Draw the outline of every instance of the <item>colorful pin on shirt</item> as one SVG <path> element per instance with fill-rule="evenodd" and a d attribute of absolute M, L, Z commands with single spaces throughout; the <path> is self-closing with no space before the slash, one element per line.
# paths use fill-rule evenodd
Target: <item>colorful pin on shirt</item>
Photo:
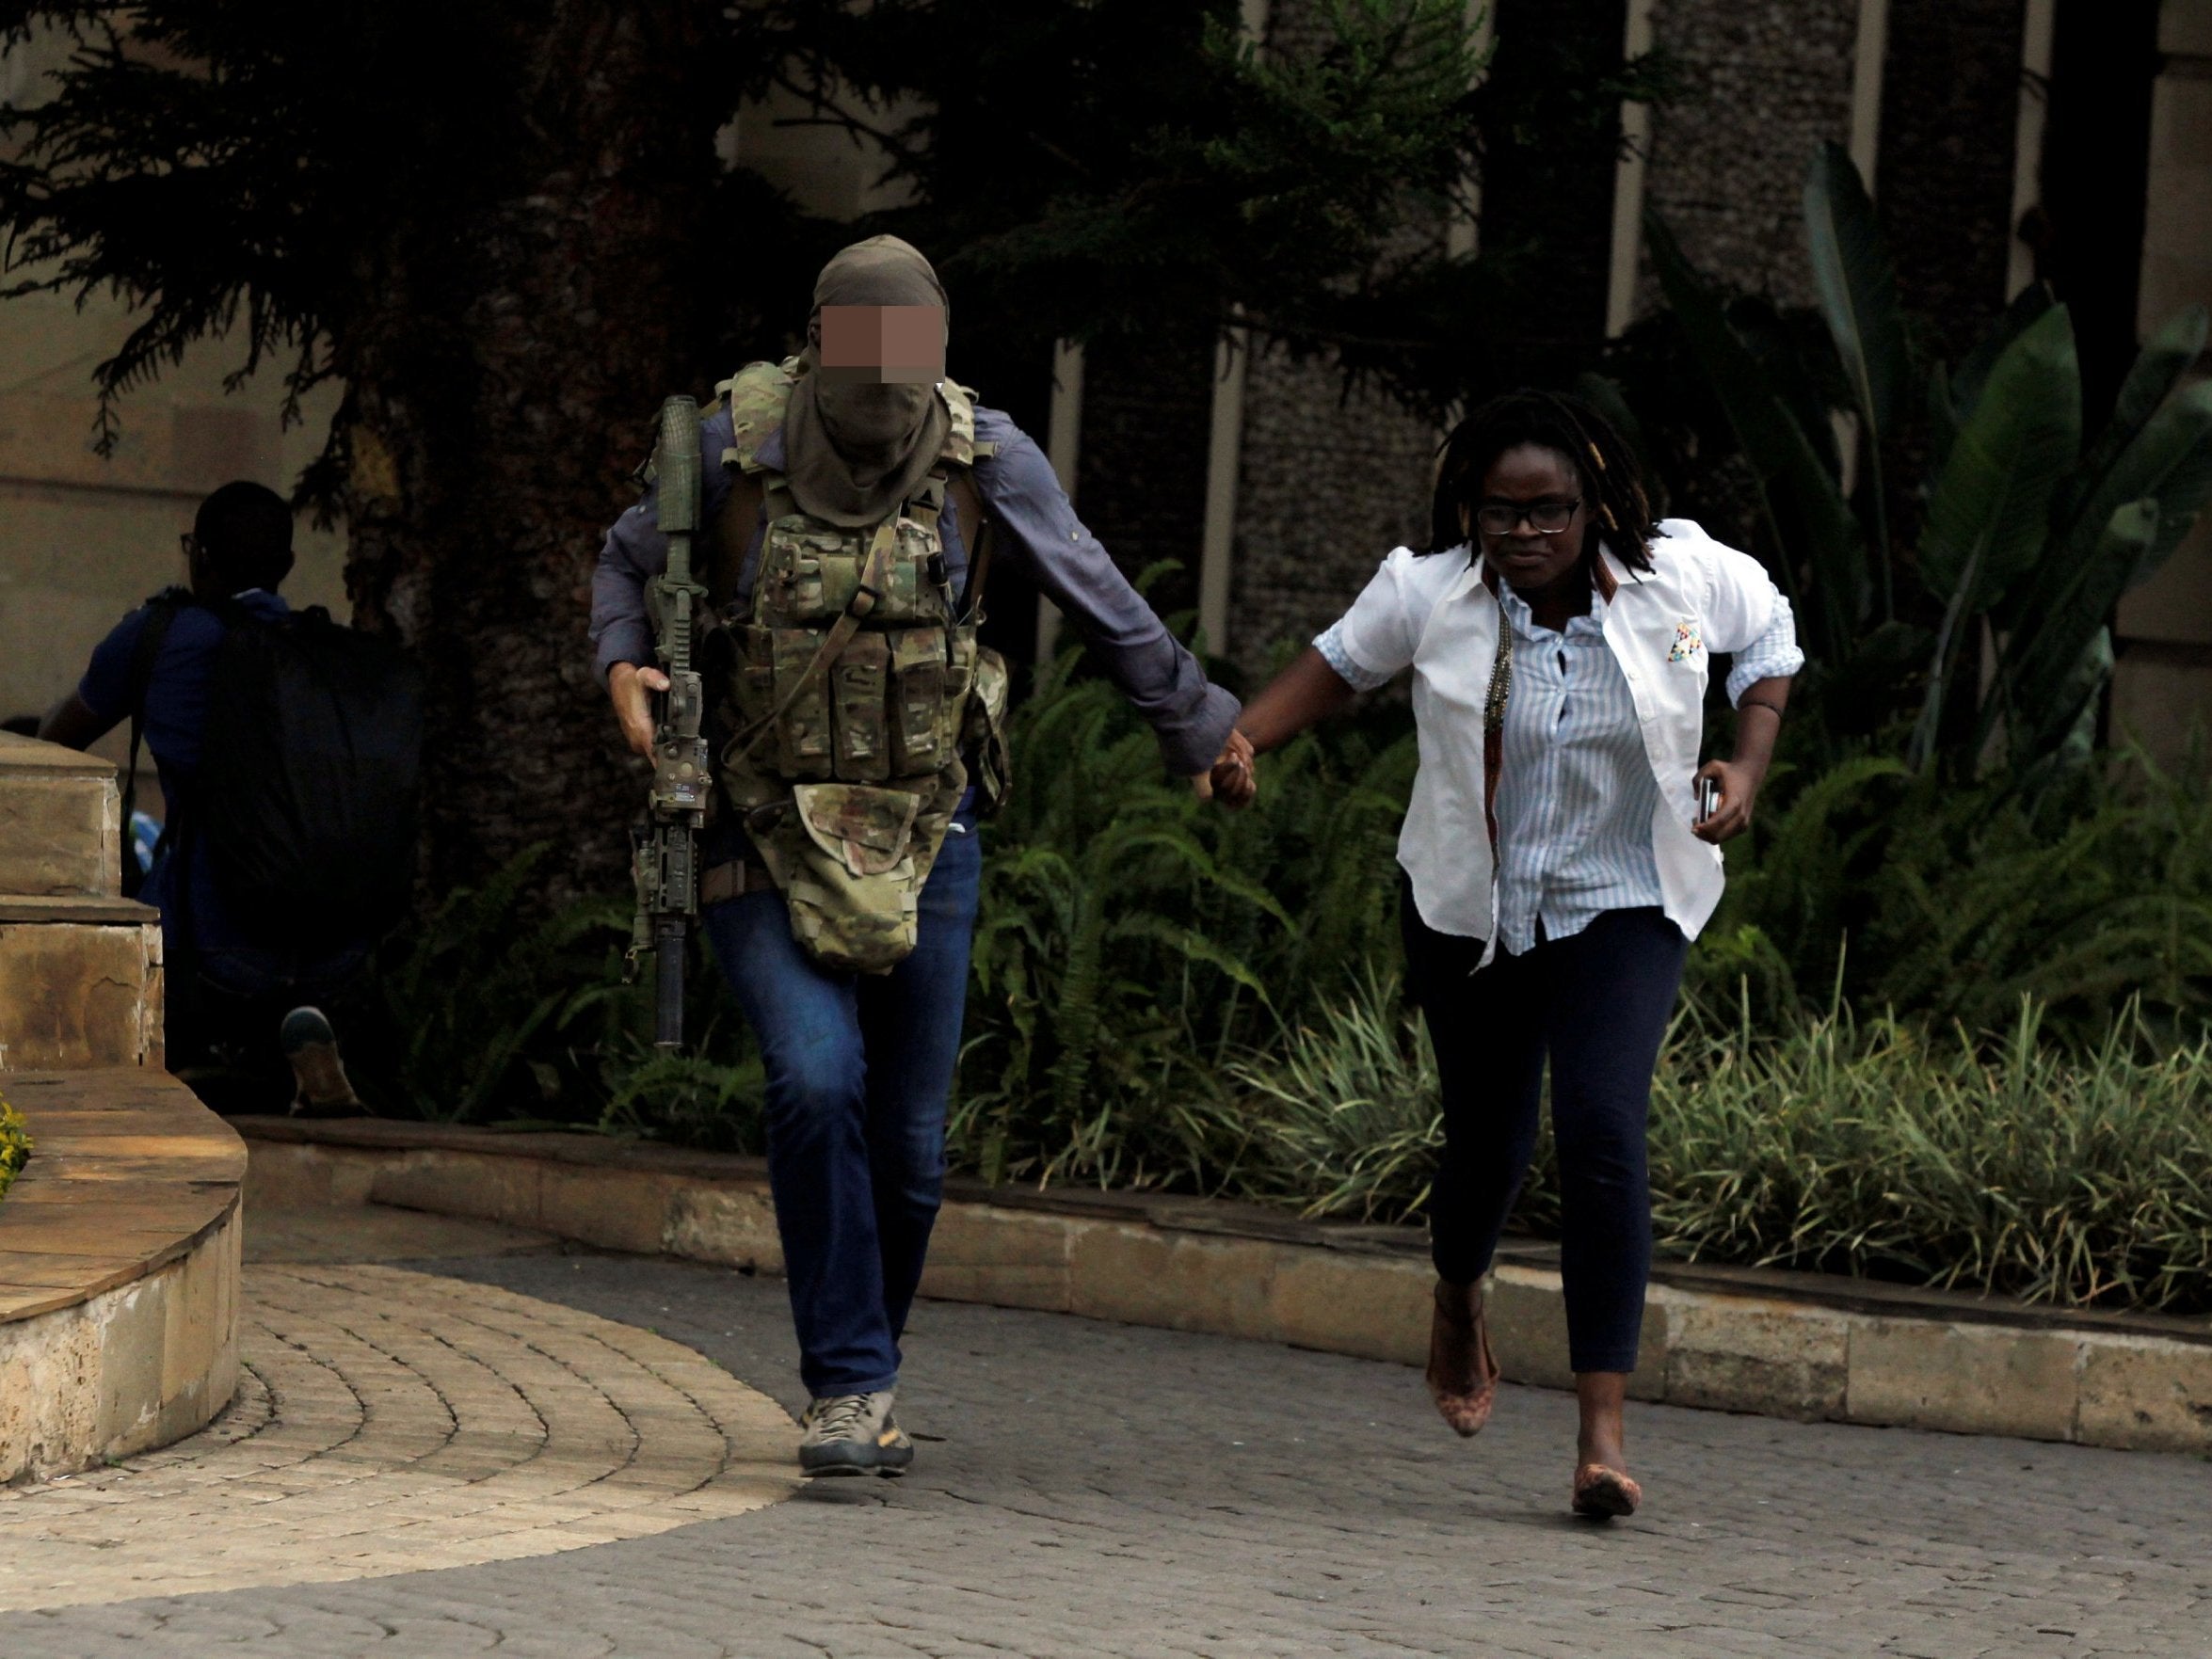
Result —
<path fill-rule="evenodd" d="M 1701 630 L 1695 622 L 1685 620 L 1677 624 L 1675 641 L 1669 652 L 1669 662 L 1682 662 L 1693 657 L 1704 649 Z"/>

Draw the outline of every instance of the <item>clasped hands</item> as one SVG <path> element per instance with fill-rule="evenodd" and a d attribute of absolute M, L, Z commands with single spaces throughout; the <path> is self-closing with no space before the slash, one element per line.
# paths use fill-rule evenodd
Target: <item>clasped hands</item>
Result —
<path fill-rule="evenodd" d="M 1242 731 L 1232 729 L 1220 754 L 1209 771 L 1194 774 L 1189 781 L 1200 800 L 1211 800 L 1230 808 L 1241 808 L 1250 804 L 1257 792 L 1254 746 Z"/>

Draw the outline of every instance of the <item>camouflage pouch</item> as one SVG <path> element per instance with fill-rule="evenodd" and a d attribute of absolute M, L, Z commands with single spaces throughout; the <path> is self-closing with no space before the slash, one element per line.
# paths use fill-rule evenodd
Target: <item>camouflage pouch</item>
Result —
<path fill-rule="evenodd" d="M 1002 655 L 987 646 L 978 649 L 971 691 L 966 702 L 961 742 L 972 760 L 978 815 L 986 819 L 997 815 L 1011 795 L 1013 778 L 1006 727 L 1011 681 L 1010 670 Z"/>
<path fill-rule="evenodd" d="M 833 970 L 884 972 L 907 956 L 917 941 L 920 894 L 930 861 L 916 843 L 915 829 L 924 798 L 906 790 L 833 783 L 794 786 L 789 810 L 754 840 L 787 904 L 793 935 L 812 958 Z"/>

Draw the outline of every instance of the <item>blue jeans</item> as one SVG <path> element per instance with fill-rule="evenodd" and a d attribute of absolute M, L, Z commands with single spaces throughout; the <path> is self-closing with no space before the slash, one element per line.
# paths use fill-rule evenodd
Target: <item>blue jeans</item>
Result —
<path fill-rule="evenodd" d="M 1463 1286 L 1483 1278 L 1533 1154 L 1547 1056 L 1562 1201 L 1561 1268 L 1572 1368 L 1576 1373 L 1634 1371 L 1652 1249 L 1645 1121 L 1655 1065 L 1675 1001 L 1689 946 L 1679 929 L 1656 907 L 1607 911 L 1572 937 L 1538 940 L 1524 955 L 1501 951 L 1489 967 L 1473 973 L 1483 942 L 1435 933 L 1422 922 L 1408 895 L 1402 905 L 1410 996 L 1421 1005 L 1438 1067 L 1446 1142 L 1429 1201 L 1433 1256 L 1440 1279 Z"/>
<path fill-rule="evenodd" d="M 964 809 L 956 818 L 921 897 L 918 944 L 888 975 L 857 975 L 829 971 L 809 959 L 793 937 L 784 901 L 777 892 L 752 893 L 711 907 L 703 916 L 708 936 L 763 1054 L 769 1171 L 806 1385 L 814 1397 L 888 1390 L 897 1383 L 902 1333 L 919 1282 L 943 1188 L 945 1115 L 958 1053 L 982 862 L 973 816 Z"/>

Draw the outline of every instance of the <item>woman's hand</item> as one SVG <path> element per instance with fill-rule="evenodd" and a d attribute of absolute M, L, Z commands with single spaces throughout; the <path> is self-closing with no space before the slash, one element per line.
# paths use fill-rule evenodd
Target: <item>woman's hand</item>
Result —
<path fill-rule="evenodd" d="M 608 694 L 627 742 L 635 753 L 649 759 L 653 758 L 656 726 L 650 700 L 652 694 L 668 691 L 670 682 L 660 669 L 618 662 L 611 668 L 607 682 Z"/>
<path fill-rule="evenodd" d="M 1241 809 L 1254 800 L 1257 790 L 1253 745 L 1242 731 L 1232 728 L 1220 755 L 1209 772 L 1193 777 L 1193 788 L 1201 799 L 1211 799 L 1231 809 Z"/>
<path fill-rule="evenodd" d="M 1697 780 L 1712 779 L 1719 785 L 1719 801 L 1711 815 L 1693 825 L 1693 833 L 1701 839 L 1716 844 L 1728 840 L 1750 827 L 1762 771 L 1741 761 L 1708 760 L 1696 774 Z"/>

